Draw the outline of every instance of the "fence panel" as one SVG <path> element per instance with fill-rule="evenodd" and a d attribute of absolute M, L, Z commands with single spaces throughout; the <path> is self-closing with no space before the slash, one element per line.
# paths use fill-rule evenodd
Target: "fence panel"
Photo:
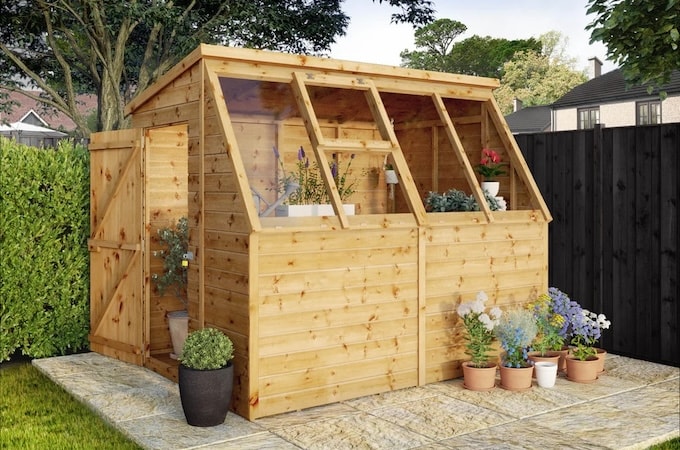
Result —
<path fill-rule="evenodd" d="M 678 217 L 680 158 L 680 123 L 655 126 L 608 128 L 522 135 L 515 136 L 555 220 L 550 225 L 549 247 L 550 251 L 549 272 L 550 285 L 560 288 L 586 308 L 605 313 L 612 321 L 612 328 L 603 335 L 602 346 L 613 352 L 647 360 L 680 365 L 680 350 L 678 346 L 677 314 L 679 266 L 677 260 L 679 242 Z"/>

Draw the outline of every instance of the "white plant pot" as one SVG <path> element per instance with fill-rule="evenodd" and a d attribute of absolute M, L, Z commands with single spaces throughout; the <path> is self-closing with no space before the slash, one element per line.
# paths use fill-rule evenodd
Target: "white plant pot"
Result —
<path fill-rule="evenodd" d="M 173 353 L 169 354 L 171 358 L 176 359 L 181 354 L 184 343 L 188 335 L 188 312 L 184 310 L 169 312 L 168 315 L 168 322 L 173 348 Z"/>
<path fill-rule="evenodd" d="M 545 362 L 539 361 L 534 364 L 534 368 L 537 382 L 540 387 L 547 388 L 552 388 L 555 384 L 557 373 L 557 364 L 553 362 Z"/>
<path fill-rule="evenodd" d="M 398 184 L 398 178 L 397 174 L 395 170 L 385 170 L 385 180 L 387 184 Z"/>
<path fill-rule="evenodd" d="M 498 194 L 500 187 L 500 182 L 496 181 L 482 181 L 481 186 L 482 190 L 486 190 L 491 196 L 496 197 Z"/>
<path fill-rule="evenodd" d="M 277 207 L 274 214 L 278 217 L 299 217 L 322 216 L 333 216 L 335 213 L 331 204 L 316 204 L 312 205 L 282 205 Z M 355 204 L 343 204 L 343 208 L 346 215 L 355 215 Z"/>

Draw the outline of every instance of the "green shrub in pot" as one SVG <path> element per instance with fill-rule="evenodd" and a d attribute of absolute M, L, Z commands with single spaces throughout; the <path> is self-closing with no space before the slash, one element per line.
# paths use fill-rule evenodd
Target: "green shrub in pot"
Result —
<path fill-rule="evenodd" d="M 178 370 L 180 398 L 187 422 L 192 426 L 207 427 L 216 426 L 223 423 L 230 407 L 233 387 L 234 366 L 231 361 L 234 356 L 234 349 L 231 339 L 220 331 L 214 328 L 205 328 L 190 333 L 185 342 L 182 352 L 178 358 L 181 363 Z"/>
<path fill-rule="evenodd" d="M 234 351 L 233 344 L 229 337 L 220 331 L 214 328 L 206 328 L 190 333 L 186 340 L 182 351 L 178 359 L 186 367 L 197 370 L 211 370 L 218 369 L 227 365 L 227 363 L 233 359 Z"/>

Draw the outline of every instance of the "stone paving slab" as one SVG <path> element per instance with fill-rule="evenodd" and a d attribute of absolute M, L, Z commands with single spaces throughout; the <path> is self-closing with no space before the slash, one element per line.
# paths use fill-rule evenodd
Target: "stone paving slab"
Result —
<path fill-rule="evenodd" d="M 680 435 L 680 369 L 608 354 L 604 374 L 593 384 L 573 383 L 560 375 L 553 389 L 534 388 L 524 392 L 512 392 L 497 388 L 485 393 L 465 390 L 460 379 L 414 387 L 250 421 L 230 412 L 222 425 L 208 428 L 191 427 L 186 423 L 181 407 L 177 385 L 153 371 L 94 353 L 33 360 L 37 368 L 145 449 L 282 449 L 390 449 L 439 450 L 464 448 L 493 449 L 644 449 L 651 445 Z"/>

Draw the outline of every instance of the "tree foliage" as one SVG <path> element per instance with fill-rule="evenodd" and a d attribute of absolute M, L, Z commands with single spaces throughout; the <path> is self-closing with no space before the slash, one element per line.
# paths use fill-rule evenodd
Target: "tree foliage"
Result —
<path fill-rule="evenodd" d="M 542 35 L 539 39 L 543 45 L 542 52 L 528 51 L 523 51 L 516 53 L 513 59 L 504 65 L 504 74 L 501 80 L 501 87 L 495 91 L 495 97 L 504 115 L 512 111 L 513 100 L 516 98 L 521 100 L 525 106 L 547 105 L 554 102 L 574 87 L 586 81 L 587 77 L 585 73 L 574 69 L 575 59 L 567 57 L 565 52 L 566 40 L 562 38 L 560 33 L 552 31 Z"/>
<path fill-rule="evenodd" d="M 413 51 L 405 50 L 400 54 L 403 66 L 414 68 L 497 78 L 502 76 L 503 64 L 510 59 L 517 51 L 528 50 L 541 51 L 541 44 L 533 38 L 518 40 L 509 40 L 500 38 L 482 37 L 475 35 L 459 42 L 453 42 L 468 29 L 460 22 L 448 19 L 440 19 L 415 31 L 415 43 L 417 50 Z"/>
<path fill-rule="evenodd" d="M 596 15 L 594 21 L 585 28 L 591 31 L 591 42 L 602 41 L 607 47 L 607 58 L 618 64 L 629 84 L 649 84 L 650 93 L 655 86 L 660 86 L 669 81 L 672 71 L 680 69 L 680 0 L 589 0 L 587 13 Z"/>
<path fill-rule="evenodd" d="M 33 98 L 68 115 L 76 124 L 80 134 L 87 135 L 91 131 L 86 118 L 78 111 L 77 96 L 82 93 L 95 93 L 99 98 L 97 131 L 121 128 L 125 125 L 124 106 L 136 93 L 141 92 L 200 43 L 211 43 L 319 55 L 326 53 L 336 38 L 344 34 L 350 18 L 341 9 L 341 0 L 179 0 L 170 2 L 154 0 L 138 0 L 127 2 L 112 0 L 17 0 L 0 2 L 0 89 L 16 90 L 25 85 L 41 90 Z M 430 0 L 384 0 L 390 6 L 400 8 L 392 17 L 392 21 L 422 25 L 432 20 L 434 11 Z"/>

